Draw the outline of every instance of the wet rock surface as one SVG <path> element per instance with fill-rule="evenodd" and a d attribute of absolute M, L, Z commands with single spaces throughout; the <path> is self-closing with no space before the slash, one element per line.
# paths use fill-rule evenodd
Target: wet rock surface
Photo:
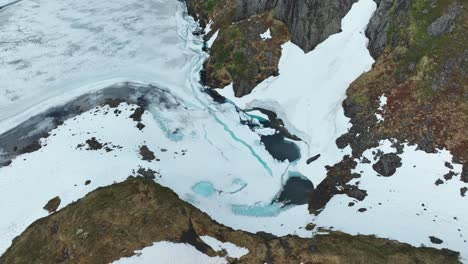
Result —
<path fill-rule="evenodd" d="M 388 30 L 393 26 L 391 24 L 396 22 L 400 26 L 405 26 L 407 23 L 407 17 L 409 9 L 414 1 L 412 0 L 377 0 L 377 9 L 370 21 L 366 30 L 366 34 L 370 41 L 369 44 L 369 50 L 372 56 L 376 59 L 381 55 L 385 47 L 390 44 L 398 41 L 398 38 L 389 38 Z"/>
<path fill-rule="evenodd" d="M 315 161 L 319 159 L 321 155 L 322 154 L 318 154 L 310 158 L 305 162 L 308 164 L 310 164 Z"/>
<path fill-rule="evenodd" d="M 0 264 L 39 263 L 109 263 L 124 257 L 129 257 L 135 254 L 134 250 L 139 250 L 161 241 L 190 244 L 200 251 L 210 256 L 224 255 L 202 242 L 200 236 L 205 235 L 249 249 L 249 253 L 237 260 L 231 258 L 230 262 L 243 263 L 287 263 L 334 263 L 338 262 L 355 263 L 401 263 L 401 259 L 408 263 L 459 263 L 458 254 L 451 251 L 428 248 L 416 248 L 398 242 L 367 236 L 353 236 L 331 231 L 328 235 L 318 235 L 312 238 L 301 238 L 294 236 L 277 237 L 266 233 L 253 234 L 246 232 L 233 230 L 214 221 L 206 214 L 189 204 L 181 200 L 170 190 L 159 185 L 152 180 L 131 177 L 124 182 L 95 190 L 82 199 L 47 217 L 38 220 L 32 224 L 19 236 L 13 241 L 13 245 L 0 257 Z"/>
<path fill-rule="evenodd" d="M 465 197 L 467 192 L 468 192 L 468 187 L 464 187 L 460 189 L 460 195 L 463 197 Z"/>

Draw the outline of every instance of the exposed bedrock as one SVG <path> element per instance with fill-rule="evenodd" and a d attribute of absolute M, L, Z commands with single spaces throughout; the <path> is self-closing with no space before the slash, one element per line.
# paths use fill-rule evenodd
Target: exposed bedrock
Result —
<path fill-rule="evenodd" d="M 301 47 L 306 52 L 310 51 L 326 39 L 331 35 L 340 32 L 341 28 L 341 21 L 356 0 L 323 1 L 319 0 L 305 0 L 301 1 L 291 0 L 279 0 L 275 10 L 276 17 L 287 25 L 292 37 L 292 42 Z"/>
<path fill-rule="evenodd" d="M 255 15 L 274 9 L 278 3 L 278 0 L 235 0 L 237 1 L 236 5 L 236 9 L 235 20 L 238 21 L 242 20 Z"/>
<path fill-rule="evenodd" d="M 263 12 L 274 9 L 275 18 L 285 23 L 291 34 L 292 42 L 299 46 L 306 52 L 310 51 L 326 39 L 331 35 L 340 32 L 341 28 L 341 20 L 346 14 L 350 10 L 351 6 L 356 0 L 322 1 L 320 0 L 305 0 L 301 1 L 291 0 L 237 0 L 236 14 L 234 18 L 238 21 Z"/>
<path fill-rule="evenodd" d="M 407 20 L 408 12 L 412 4 L 413 0 L 374 0 L 377 4 L 377 9 L 374 14 L 369 23 L 366 32 L 366 34 L 369 39 L 369 46 L 368 48 L 373 58 L 379 57 L 382 53 L 387 44 L 398 41 L 398 36 L 394 35 L 389 37 L 389 30 L 392 23 L 397 23 L 399 28 L 407 25 Z"/>

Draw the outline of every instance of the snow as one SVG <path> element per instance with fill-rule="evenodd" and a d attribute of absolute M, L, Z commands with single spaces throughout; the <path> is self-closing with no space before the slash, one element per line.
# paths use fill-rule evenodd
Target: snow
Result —
<path fill-rule="evenodd" d="M 199 251 L 189 244 L 165 242 L 156 242 L 151 246 L 140 251 L 136 251 L 137 255 L 126 258 L 122 258 L 112 263 L 115 264 L 151 264 L 156 263 L 167 264 L 171 263 L 186 264 L 200 263 L 213 264 L 227 264 L 228 262 L 225 258 L 217 257 L 211 257 L 204 254 Z"/>
<path fill-rule="evenodd" d="M 156 181 L 174 190 L 181 198 L 191 202 L 220 222 L 230 226 L 252 231 L 262 230 L 278 234 L 288 233 L 300 228 L 310 217 L 305 206 L 301 210 L 302 217 L 282 227 L 280 221 L 286 222 L 290 214 L 297 214 L 297 210 L 287 210 L 277 218 L 254 218 L 235 214 L 233 207 L 261 203 L 269 204 L 276 196 L 283 183 L 280 172 L 284 171 L 288 164 L 274 161 L 259 142 L 259 136 L 251 132 L 248 127 L 242 125 L 235 119 L 236 111 L 225 109 L 225 120 L 232 120 L 228 126 L 220 124 L 206 110 L 187 107 L 183 101 L 179 101 L 182 105 L 173 109 L 166 109 L 156 104 L 141 117 L 145 128 L 141 131 L 136 127 L 136 123 L 130 118 L 132 106 L 121 104 L 117 109 L 123 113 L 117 116 L 108 106 L 91 110 L 67 121 L 61 126 L 51 131 L 51 136 L 41 141 L 42 148 L 38 151 L 20 156 L 9 166 L 0 169 L 0 211 L 8 212 L 7 217 L 0 218 L 0 251 L 4 251 L 10 244 L 12 239 L 38 218 L 46 216 L 47 212 L 41 208 L 53 197 L 58 196 L 62 199 L 61 208 L 80 198 L 96 188 L 124 180 L 140 167 L 152 169 L 162 175 Z M 92 151 L 76 147 L 92 137 L 96 137 L 99 142 L 122 146 L 121 150 L 116 149 L 110 152 L 104 150 Z M 161 161 L 149 162 L 141 160 L 138 148 L 145 144 Z M 236 138 L 226 131 L 227 127 L 235 132 Z M 271 175 L 265 168 L 266 163 L 275 174 Z M 191 189 L 202 182 L 201 190 Z M 178 137 L 173 137 L 173 131 L 178 131 Z M 91 180 L 91 184 L 83 185 L 86 180 Z M 28 199 L 24 199 L 24 193 L 28 193 Z M 259 224 L 251 224 L 257 220 Z"/>
<path fill-rule="evenodd" d="M 380 237 L 394 239 L 416 246 L 422 245 L 439 248 L 448 248 L 460 252 L 465 262 L 468 260 L 468 212 L 466 208 L 468 197 L 460 196 L 460 188 L 468 187 L 468 185 L 458 179 L 463 166 L 453 163 L 454 171 L 458 175 L 438 186 L 434 182 L 450 171 L 444 164 L 451 161 L 452 157 L 447 150 L 439 150 L 435 155 L 416 150 L 416 146 L 405 145 L 404 153 L 399 155 L 402 160 L 402 167 L 398 168 L 395 174 L 390 177 L 380 177 L 372 168 L 372 164 L 359 164 L 354 172 L 361 173 L 361 177 L 353 181 L 358 184 L 359 188 L 367 191 L 368 195 L 362 203 L 343 195 L 334 196 L 314 222 L 320 226 L 326 226 L 353 234 L 374 234 Z M 380 147 L 368 150 L 363 155 L 373 161 L 372 151 L 380 149 L 386 153 L 396 153 L 395 149 L 391 148 L 391 142 L 387 140 L 382 142 Z M 430 235 L 444 240 L 440 245 L 432 244 L 429 239 Z M 366 212 L 361 213 L 356 210 L 360 208 L 367 208 Z M 355 206 L 349 207 L 348 202 L 356 202 Z"/>
<path fill-rule="evenodd" d="M 383 95 L 379 97 L 379 106 L 378 110 L 383 111 L 385 106 L 387 105 L 387 100 L 388 100 L 386 96 L 384 95 Z"/>
<path fill-rule="evenodd" d="M 217 30 L 207 42 L 207 48 L 211 48 L 213 44 L 217 38 L 219 34 L 219 30 Z"/>
<path fill-rule="evenodd" d="M 204 30 L 205 34 L 206 34 L 210 33 L 212 29 L 213 22 L 211 19 L 207 24 Z"/>
<path fill-rule="evenodd" d="M 218 240 L 215 238 L 208 236 L 200 236 L 201 240 L 207 244 L 209 246 L 216 251 L 221 251 L 224 249 L 227 253 L 229 257 L 235 258 L 237 259 L 249 253 L 248 249 L 243 247 L 239 247 L 232 243 L 228 242 L 222 242 Z"/>
<path fill-rule="evenodd" d="M 13 125 L 23 121 L 31 116 L 23 111 L 37 113 L 41 110 L 30 108 L 57 96 L 69 96 L 74 92 L 81 94 L 107 85 L 96 85 L 100 82 L 114 82 L 126 80 L 148 83 L 152 82 L 178 90 L 183 90 L 186 86 L 186 79 L 192 69 L 190 62 L 193 51 L 185 47 L 186 43 L 180 36 L 181 15 L 175 16 L 176 12 L 182 13 L 185 9 L 182 3 L 176 1 L 154 0 L 138 0 L 123 1 L 119 0 L 101 1 L 86 0 L 80 1 L 65 0 L 61 1 L 36 0 L 32 1 L 22 1 L 2 11 L 0 15 L 0 81 L 0 122 L 13 117 L 18 118 Z M 5 130 L 6 123 L 0 130 Z M 87 85 L 89 90 L 84 91 Z M 23 117 L 17 117 L 21 113 Z"/>
<path fill-rule="evenodd" d="M 375 115 L 379 123 L 385 120 L 382 115 L 382 114 L 384 111 L 384 107 L 386 106 L 387 102 L 387 97 L 384 95 L 383 95 L 379 97 L 379 106 L 378 111 Z"/>
<path fill-rule="evenodd" d="M 260 36 L 264 41 L 272 38 L 270 30 L 270 28 L 268 28 L 267 31 L 261 34 L 260 35 Z"/>
<path fill-rule="evenodd" d="M 289 131 L 303 140 L 301 157 L 305 157 L 297 164 L 295 169 L 308 177 L 316 186 L 326 177 L 325 165 L 333 165 L 341 160 L 343 156 L 350 153 L 349 149 L 343 151 L 336 148 L 335 139 L 348 131 L 350 121 L 345 116 L 341 105 L 346 95 L 346 90 L 353 81 L 363 73 L 370 70 L 374 61 L 367 50 L 368 40 L 365 35 L 365 29 L 376 7 L 375 3 L 371 0 L 361 0 L 354 4 L 348 14 L 342 19 L 342 32 L 331 36 L 312 51 L 306 54 L 295 44 L 288 42 L 282 46 L 282 54 L 279 64 L 279 76 L 269 78 L 257 86 L 252 93 L 241 98 L 236 98 L 231 85 L 217 91 L 243 109 L 249 109 L 257 107 L 273 111 L 281 118 Z M 320 159 L 310 165 L 305 164 L 308 158 L 321 153 Z"/>

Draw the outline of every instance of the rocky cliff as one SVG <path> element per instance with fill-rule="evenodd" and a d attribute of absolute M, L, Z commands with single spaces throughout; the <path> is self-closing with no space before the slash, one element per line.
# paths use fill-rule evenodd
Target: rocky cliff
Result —
<path fill-rule="evenodd" d="M 380 0 L 377 11 L 370 23 L 367 32 L 370 42 L 369 48 L 376 61 L 374 68 L 354 82 L 348 91 L 348 98 L 344 104 L 347 115 L 351 118 L 354 125 L 351 134 L 364 132 L 351 141 L 360 143 L 355 144 L 354 149 L 359 152 L 375 142 L 375 139 L 395 138 L 417 144 L 422 151 L 433 152 L 438 148 L 447 148 L 454 154 L 456 163 L 468 164 L 468 139 L 466 135 L 468 128 L 468 70 L 468 41 L 467 37 L 468 21 L 466 1 L 448 0 L 429 1 L 421 0 Z M 375 115 L 379 108 L 378 98 L 382 95 L 388 96 L 388 106 L 384 112 L 384 122 L 376 122 Z M 366 129 L 370 125 L 372 129 Z"/>
<path fill-rule="evenodd" d="M 331 35 L 341 31 L 341 19 L 347 14 L 355 0 L 324 1 L 318 0 L 306 0 L 302 1 L 290 0 L 279 0 L 275 9 L 275 16 L 286 24 L 291 34 L 291 41 L 300 47 L 306 52 L 309 52 Z"/>

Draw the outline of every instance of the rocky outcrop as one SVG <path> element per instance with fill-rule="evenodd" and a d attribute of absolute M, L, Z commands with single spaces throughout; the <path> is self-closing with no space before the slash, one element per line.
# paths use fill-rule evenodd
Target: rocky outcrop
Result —
<path fill-rule="evenodd" d="M 331 35 L 340 32 L 341 28 L 341 19 L 347 14 L 355 0 L 324 1 L 320 0 L 304 0 L 300 1 L 294 0 L 279 0 L 275 9 L 275 16 L 286 24 L 291 34 L 292 42 L 302 48 L 305 52 L 309 52 Z"/>
<path fill-rule="evenodd" d="M 12 245 L 0 258 L 0 264 L 61 263 L 89 263 L 98 264 L 110 263 L 121 258 L 135 255 L 135 250 L 139 250 L 161 241 L 190 244 L 199 251 L 209 256 L 217 256 L 226 257 L 229 263 L 384 263 L 459 263 L 459 254 L 452 251 L 429 248 L 417 248 L 394 241 L 361 235 L 353 236 L 337 232 L 330 232 L 325 235 L 317 235 L 312 238 L 301 238 L 294 236 L 278 237 L 261 232 L 256 234 L 234 230 L 213 221 L 210 217 L 193 206 L 183 201 L 172 191 L 159 185 L 152 180 L 133 177 L 124 182 L 95 190 L 82 199 L 49 216 L 36 221 L 14 240 Z M 227 256 L 225 251 L 212 248 L 202 240 L 200 236 L 208 236 L 248 249 L 248 254 L 237 259 Z"/>
<path fill-rule="evenodd" d="M 268 13 L 264 13 L 238 22 L 233 24 L 226 25 L 221 29 L 217 39 L 212 47 L 210 51 L 210 57 L 205 65 L 206 77 L 206 83 L 209 87 L 216 88 L 221 88 L 232 83 L 236 96 L 240 97 L 250 93 L 255 86 L 259 83 L 270 76 L 278 74 L 278 65 L 281 54 L 281 46 L 290 38 L 286 26 L 281 22 L 273 18 L 272 14 Z M 260 35 L 270 29 L 272 39 L 263 40 Z"/>
<path fill-rule="evenodd" d="M 373 58 L 378 58 L 382 53 L 387 44 L 398 41 L 397 37 L 393 39 L 388 39 L 390 27 L 391 23 L 397 23 L 396 27 L 402 27 L 408 23 L 407 19 L 408 11 L 412 4 L 413 0 L 376 0 L 377 8 L 367 27 L 366 34 L 369 39 L 369 46 L 368 48 Z"/>
<path fill-rule="evenodd" d="M 393 175 L 396 171 L 396 169 L 402 166 L 401 159 L 399 156 L 394 153 L 388 153 L 390 154 L 385 154 L 381 157 L 380 158 L 378 162 L 373 165 L 373 169 L 378 173 L 383 176 L 388 177 Z"/>
<path fill-rule="evenodd" d="M 304 0 L 300 1 L 292 0 L 237 0 L 236 20 L 241 20 L 270 10 L 274 10 L 275 18 L 285 23 L 291 34 L 292 42 L 299 46 L 306 52 L 310 51 L 326 39 L 331 35 L 337 33 L 341 30 L 341 20 L 346 14 L 350 10 L 351 6 L 356 0 L 322 1 L 320 0 Z"/>
<path fill-rule="evenodd" d="M 460 4 L 456 2 L 455 2 L 450 5 L 445 13 L 434 21 L 427 29 L 427 33 L 432 36 L 436 37 L 449 33 L 453 31 L 455 25 L 454 24 L 456 20 L 463 12 L 463 5 Z"/>

